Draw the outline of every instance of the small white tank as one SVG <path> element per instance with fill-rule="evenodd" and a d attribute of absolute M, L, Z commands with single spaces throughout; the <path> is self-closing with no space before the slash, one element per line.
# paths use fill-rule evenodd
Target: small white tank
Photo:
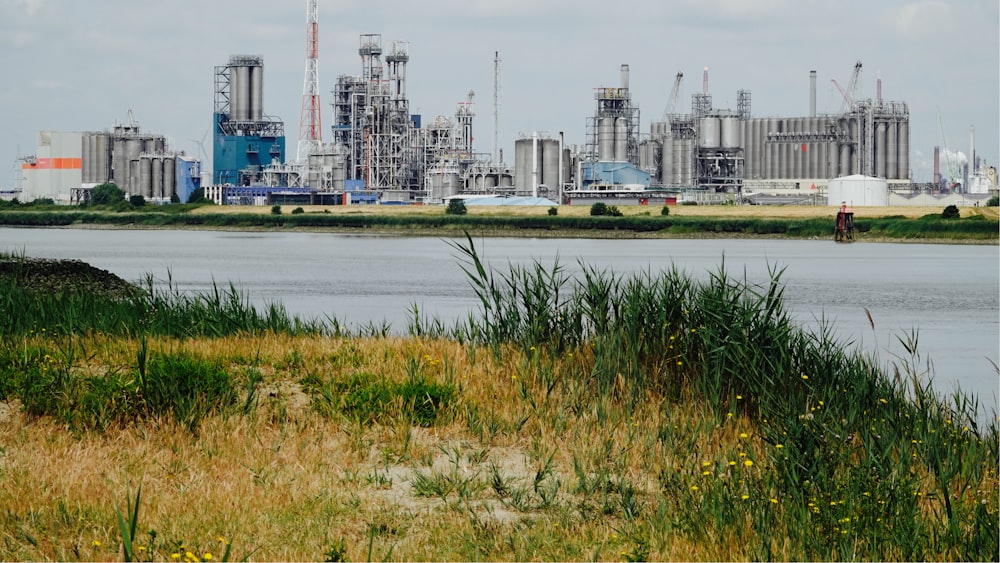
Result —
<path fill-rule="evenodd" d="M 885 179 L 859 175 L 853 175 L 828 180 L 828 205 L 839 207 L 842 203 L 846 203 L 850 206 L 856 207 L 867 206 L 888 206 L 888 185 Z"/>

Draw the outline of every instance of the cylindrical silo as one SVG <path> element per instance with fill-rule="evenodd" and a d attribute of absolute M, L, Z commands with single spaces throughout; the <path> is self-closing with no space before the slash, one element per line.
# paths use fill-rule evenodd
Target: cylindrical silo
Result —
<path fill-rule="evenodd" d="M 92 135 L 88 133 L 84 133 L 81 138 L 81 181 L 84 183 L 92 183 L 93 158 Z"/>
<path fill-rule="evenodd" d="M 97 136 L 95 145 L 96 157 L 95 182 L 102 183 L 111 178 L 110 164 L 111 154 L 109 147 L 111 139 L 108 134 L 102 133 Z"/>
<path fill-rule="evenodd" d="M 886 169 L 887 165 L 886 151 L 887 141 L 887 125 L 885 121 L 881 121 L 875 124 L 875 145 L 874 149 L 875 159 L 875 176 L 882 178 L 888 178 Z"/>
<path fill-rule="evenodd" d="M 887 128 L 886 149 L 886 179 L 897 179 L 901 178 L 898 168 L 898 141 L 897 132 L 898 124 L 895 120 L 886 123 Z"/>
<path fill-rule="evenodd" d="M 899 178 L 904 179 L 910 179 L 909 162 L 909 134 L 908 121 L 900 121 L 898 125 L 898 147 L 897 151 L 898 157 L 898 162 Z"/>
<path fill-rule="evenodd" d="M 339 192 L 344 190 L 346 178 L 346 165 L 347 147 L 341 143 L 334 146 L 334 164 L 332 172 L 332 189 Z"/>
<path fill-rule="evenodd" d="M 172 156 L 164 157 L 163 166 L 163 197 L 167 199 L 172 198 L 177 193 L 176 178 L 176 158 Z"/>
<path fill-rule="evenodd" d="M 662 144 L 660 170 L 660 175 L 661 183 L 666 185 L 675 183 L 674 170 L 675 143 L 672 132 L 668 130 L 662 135 Z"/>
<path fill-rule="evenodd" d="M 720 136 L 721 142 L 720 146 L 724 148 L 731 149 L 739 148 L 741 146 L 740 141 L 740 121 L 734 117 L 727 116 L 720 119 L 720 124 L 721 132 Z"/>
<path fill-rule="evenodd" d="M 151 158 L 147 155 L 143 155 L 133 162 L 138 162 L 138 175 L 136 183 L 133 186 L 130 195 L 141 195 L 146 198 L 150 198 L 152 194 L 152 163 Z"/>
<path fill-rule="evenodd" d="M 598 160 L 605 162 L 614 160 L 615 154 L 615 120 L 611 117 L 602 117 L 598 119 Z"/>
<path fill-rule="evenodd" d="M 698 147 L 703 148 L 716 148 L 721 146 L 721 142 L 720 119 L 713 117 L 703 117 L 699 119 L 699 128 Z"/>
<path fill-rule="evenodd" d="M 673 145 L 672 168 L 671 181 L 673 185 L 682 185 L 683 171 L 683 153 L 685 144 L 684 139 L 673 139 Z"/>
<path fill-rule="evenodd" d="M 164 183 L 164 158 L 160 156 L 151 157 L 151 182 L 150 197 L 155 198 L 162 198 L 165 192 Z"/>
<path fill-rule="evenodd" d="M 645 140 L 640 143 L 639 150 L 639 169 L 646 171 L 651 171 L 655 170 L 655 155 L 659 146 L 659 142 L 652 140 Z"/>
<path fill-rule="evenodd" d="M 231 98 L 232 119 L 236 121 L 245 121 L 249 120 L 250 102 L 250 92 L 251 88 L 250 79 L 250 67 L 244 65 L 240 65 L 235 68 L 233 73 L 237 78 Z"/>
<path fill-rule="evenodd" d="M 688 186 L 693 185 L 693 163 L 694 139 L 685 139 L 683 142 L 683 148 L 681 156 L 682 176 L 682 184 Z"/>
<path fill-rule="evenodd" d="M 539 149 L 541 153 L 541 162 L 539 184 L 544 184 L 551 188 L 557 188 L 559 183 L 560 169 L 560 142 L 556 139 L 541 139 L 539 145 Z"/>
<path fill-rule="evenodd" d="M 261 121 L 263 118 L 263 66 L 251 66 L 248 70 L 250 80 L 249 115 L 250 119 L 254 121 Z"/>
<path fill-rule="evenodd" d="M 614 162 L 624 162 L 628 161 L 628 126 L 626 117 L 617 117 L 614 122 Z"/>

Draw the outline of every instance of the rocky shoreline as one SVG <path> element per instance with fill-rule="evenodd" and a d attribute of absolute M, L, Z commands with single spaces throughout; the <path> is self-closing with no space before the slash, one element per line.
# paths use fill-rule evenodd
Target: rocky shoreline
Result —
<path fill-rule="evenodd" d="M 121 298 L 133 296 L 140 292 L 140 288 L 112 273 L 95 267 L 83 261 L 72 259 L 45 259 L 17 256 L 0 256 L 0 280 L 10 281 L 28 291 L 43 293 L 88 293 L 110 297 Z"/>

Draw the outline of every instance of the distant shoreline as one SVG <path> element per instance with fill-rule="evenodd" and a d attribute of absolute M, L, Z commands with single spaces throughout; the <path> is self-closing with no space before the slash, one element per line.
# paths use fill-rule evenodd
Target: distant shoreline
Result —
<path fill-rule="evenodd" d="M 760 206 L 726 207 L 688 206 L 670 207 L 668 215 L 659 215 L 660 208 L 640 206 L 623 207 L 618 217 L 591 217 L 586 206 L 560 206 L 552 216 L 549 208 L 470 208 L 466 215 L 447 215 L 438 206 L 304 207 L 280 206 L 281 213 L 272 213 L 272 207 L 236 207 L 206 206 L 191 208 L 137 208 L 132 210 L 25 208 L 0 211 L 0 226 L 34 228 L 206 230 L 256 232 L 291 231 L 400 236 L 464 236 L 465 232 L 478 237 L 627 239 L 740 239 L 752 238 L 833 241 L 833 207 L 806 206 L 764 208 Z M 876 208 L 856 212 L 856 243 L 877 242 L 1000 245 L 1000 225 L 996 208 L 963 209 L 966 216 L 959 219 L 940 219 L 940 210 Z"/>

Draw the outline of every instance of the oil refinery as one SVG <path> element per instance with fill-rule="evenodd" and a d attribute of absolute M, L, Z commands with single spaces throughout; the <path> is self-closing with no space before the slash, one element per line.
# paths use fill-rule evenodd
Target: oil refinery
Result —
<path fill-rule="evenodd" d="M 276 201 L 307 204 L 442 204 L 455 197 L 471 199 L 530 198 L 544 203 L 581 204 L 610 198 L 621 204 L 656 202 L 839 204 L 843 198 L 880 203 L 929 191 L 956 192 L 977 201 L 997 192 L 996 169 L 973 156 L 960 185 L 945 186 L 935 164 L 935 184 L 919 185 L 913 182 L 910 161 L 910 112 L 906 101 L 882 99 L 880 78 L 874 99 L 859 93 L 862 64 L 857 62 L 846 88 L 832 79 L 844 102 L 836 114 L 819 114 L 816 109 L 817 73 L 809 72 L 809 114 L 791 117 L 754 116 L 750 90 L 737 90 L 735 108 L 714 105 L 706 67 L 699 92 L 691 96 L 689 108 L 682 108 L 679 99 L 684 76 L 678 71 L 671 91 L 658 101 L 666 106 L 644 125 L 631 89 L 629 64 L 620 65 L 617 86 L 595 88 L 593 115 L 581 116 L 579 131 L 532 132 L 515 139 L 512 164 L 505 161 L 497 142 L 500 52 L 494 55 L 494 144 L 492 153 L 477 152 L 473 143 L 477 112 L 474 92 L 455 104 L 453 115 L 426 117 L 412 112 L 407 92 L 409 43 L 397 40 L 385 41 L 380 34 L 359 34 L 357 74 L 339 74 L 326 100 L 332 120 L 324 130 L 319 71 L 319 14 L 316 0 L 306 0 L 305 73 L 295 155 L 289 156 L 284 121 L 264 111 L 265 58 L 258 54 L 236 54 L 204 74 L 213 80 L 211 173 L 195 158 L 169 148 L 164 135 L 142 132 L 129 109 L 127 122 L 103 131 L 77 132 L 40 131 L 35 155 L 22 158 L 22 199 L 49 198 L 68 203 L 85 202 L 93 186 L 112 181 L 127 193 L 153 202 L 184 201 L 199 187 L 216 203 L 265 205 Z M 568 144 L 565 137 L 582 138 L 582 142 Z"/>

